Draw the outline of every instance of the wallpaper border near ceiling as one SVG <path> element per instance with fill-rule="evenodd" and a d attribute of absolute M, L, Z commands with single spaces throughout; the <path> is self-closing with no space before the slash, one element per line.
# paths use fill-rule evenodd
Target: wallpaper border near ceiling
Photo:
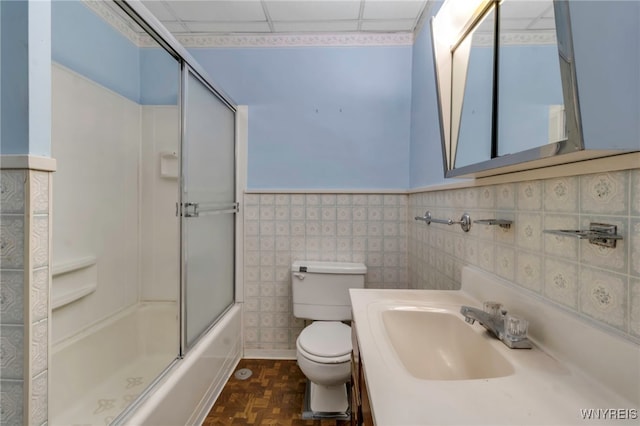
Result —
<path fill-rule="evenodd" d="M 312 47 L 335 46 L 409 46 L 413 45 L 413 33 L 333 33 L 311 34 L 293 34 L 241 34 L 225 35 L 195 34 L 185 35 L 175 34 L 176 39 L 187 48 L 244 47 L 254 48 L 259 47 Z M 153 42 L 150 37 L 143 37 L 142 46 L 147 47 L 145 43 L 148 39 L 152 46 Z"/>
<path fill-rule="evenodd" d="M 414 38 L 413 33 L 408 32 L 388 33 L 327 33 L 301 34 L 297 33 L 285 34 L 228 34 L 224 35 L 204 34 L 174 34 L 175 38 L 186 48 L 244 47 L 250 48 L 259 47 L 308 47 L 331 46 L 412 46 Z M 112 26 L 138 47 L 158 47 L 157 43 L 149 35 L 137 33 L 120 13 L 114 10 L 115 5 L 111 5 L 107 2 L 91 0 L 81 0 L 83 4 Z"/>

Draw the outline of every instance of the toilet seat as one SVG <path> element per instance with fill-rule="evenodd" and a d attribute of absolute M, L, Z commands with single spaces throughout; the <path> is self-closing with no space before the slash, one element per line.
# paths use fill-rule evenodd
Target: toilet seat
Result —
<path fill-rule="evenodd" d="M 310 360 L 320 363 L 329 364 L 342 363 L 350 361 L 352 348 L 351 335 L 351 328 L 347 325 L 341 322 L 333 321 L 316 321 L 302 331 L 297 340 L 297 348 L 301 355 Z"/>

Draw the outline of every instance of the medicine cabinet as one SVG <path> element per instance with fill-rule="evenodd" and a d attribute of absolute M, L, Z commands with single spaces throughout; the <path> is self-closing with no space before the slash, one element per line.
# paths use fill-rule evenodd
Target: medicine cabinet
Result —
<path fill-rule="evenodd" d="M 482 177 L 640 150 L 637 125 L 627 132 L 628 140 L 618 141 L 584 138 L 578 82 L 598 83 L 599 75 L 591 69 L 579 81 L 574 41 L 573 26 L 577 25 L 581 32 L 586 25 L 586 17 L 594 16 L 597 21 L 587 23 L 590 29 L 597 25 L 600 2 L 575 2 L 559 0 L 446 0 L 431 23 L 433 49 L 439 108 L 445 177 Z M 637 69 L 638 52 L 624 52 Z M 622 10 L 608 9 L 609 14 L 634 13 Z M 615 39 L 617 30 L 624 38 L 624 29 L 609 29 Z M 605 48 L 607 39 L 596 47 L 596 52 Z M 581 39 L 581 53 L 586 53 L 585 44 Z M 576 3 L 598 3 L 595 7 Z M 604 120 L 607 114 L 600 114 L 598 120 Z M 578 21 L 571 16 L 575 8 Z M 600 123 L 592 122 L 587 127 L 597 125 L 602 127 Z M 590 84 L 585 84 L 587 90 L 593 91 Z M 631 91 L 639 85 L 632 82 Z M 632 109 L 638 110 L 637 101 Z"/>

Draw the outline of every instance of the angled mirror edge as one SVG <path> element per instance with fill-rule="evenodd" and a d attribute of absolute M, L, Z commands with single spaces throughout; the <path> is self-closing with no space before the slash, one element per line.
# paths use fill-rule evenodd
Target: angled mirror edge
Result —
<path fill-rule="evenodd" d="M 443 89 L 442 84 L 443 78 L 439 70 L 438 39 L 435 16 L 431 20 L 431 34 L 438 106 L 442 139 L 442 150 L 445 178 L 460 177 L 473 177 L 474 173 L 485 172 L 499 168 L 507 167 L 584 150 L 584 146 L 574 56 L 568 0 L 553 0 L 556 28 L 556 36 L 558 40 L 558 50 L 562 84 L 563 96 L 567 118 L 567 139 L 516 153 L 497 157 L 478 163 L 457 168 L 454 167 L 452 151 L 453 145 L 450 140 L 451 134 L 445 131 L 445 122 L 443 114 Z M 478 17 L 474 15 L 467 21 L 467 31 L 460 36 L 464 37 L 474 30 L 474 26 L 468 24 L 473 22 L 477 23 Z M 453 83 L 449 75 L 449 87 Z M 449 61 L 449 69 L 452 61 L 450 54 Z M 451 107 L 449 98 L 449 114 Z M 495 174 L 502 173 L 499 169 Z M 488 177 L 491 173 L 484 173 Z M 450 121 L 449 126 L 453 125 Z"/>
<path fill-rule="evenodd" d="M 442 95 L 443 76 L 439 69 L 439 65 L 442 61 L 438 61 L 438 38 L 436 34 L 436 21 L 435 16 L 430 19 L 430 25 L 432 49 L 432 58 L 434 69 L 435 84 L 437 104 L 438 118 L 440 130 L 441 147 L 441 151 L 443 163 L 443 170 L 446 177 L 448 171 L 452 168 L 449 162 L 451 158 L 450 151 L 450 145 L 448 142 L 449 136 L 447 132 L 448 126 L 445 126 L 445 120 L 443 108 L 444 99 Z M 451 77 L 449 72 L 448 85 L 449 87 L 451 84 Z"/>
<path fill-rule="evenodd" d="M 452 51 L 451 88 L 451 129 L 450 133 L 451 147 L 450 154 L 452 167 L 455 167 L 459 149 L 460 137 L 460 133 L 463 119 L 464 103 L 464 99 L 468 85 L 468 76 L 471 59 L 472 41 L 472 36 L 466 38 Z"/>
<path fill-rule="evenodd" d="M 456 44 L 452 50 L 452 85 L 455 86 L 462 81 L 459 88 L 452 87 L 451 93 L 452 99 L 451 128 L 451 144 L 452 170 L 469 165 L 468 160 L 459 165 L 459 158 L 469 159 L 467 154 L 459 155 L 468 145 L 468 137 L 464 138 L 462 129 L 465 116 L 465 108 L 470 105 L 464 102 L 469 88 L 469 68 L 477 69 L 477 64 L 472 62 L 472 51 L 479 46 L 474 46 L 475 35 L 480 34 L 480 47 L 491 47 L 491 59 L 487 69 L 491 74 L 485 87 L 489 88 L 488 98 L 488 133 L 488 144 L 480 143 L 480 146 L 488 147 L 491 157 L 496 157 L 493 154 L 496 149 L 496 110 L 497 66 L 498 60 L 497 49 L 498 41 L 497 32 L 499 10 L 497 6 L 499 1 L 489 1 L 479 14 L 473 18 L 474 25 L 465 33 L 465 37 Z M 490 23 L 491 33 L 476 32 L 481 26 Z M 456 77 L 456 74 L 463 74 L 464 78 Z"/>
<path fill-rule="evenodd" d="M 553 0 L 556 33 L 559 62 L 565 111 L 565 123 L 567 135 L 567 144 L 573 148 L 573 152 L 585 149 L 584 144 L 577 81 L 571 24 L 569 5 L 568 0 Z"/>
<path fill-rule="evenodd" d="M 436 15 L 431 17 L 430 26 L 432 53 L 436 87 L 436 94 L 443 160 L 443 170 L 446 178 L 449 170 L 453 169 L 454 159 L 451 138 L 451 90 L 452 52 L 472 30 L 485 14 L 496 4 L 502 0 L 465 0 L 465 8 L 454 8 L 450 6 L 453 1 L 447 0 L 442 6 Z M 446 17 L 447 34 L 448 40 L 438 32 L 439 22 L 438 16 L 442 16 L 443 10 Z M 445 93 L 449 94 L 446 98 L 442 95 Z"/>

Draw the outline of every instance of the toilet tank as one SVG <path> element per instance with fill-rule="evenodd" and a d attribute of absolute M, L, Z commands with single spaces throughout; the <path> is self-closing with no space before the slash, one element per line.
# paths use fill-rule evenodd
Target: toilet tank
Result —
<path fill-rule="evenodd" d="M 365 276 L 367 269 L 363 263 L 354 263 L 307 261 L 297 261 L 292 264 L 292 281 L 293 313 L 295 317 L 316 320 L 330 320 L 339 321 L 351 319 L 351 306 L 349 292 L 349 288 L 363 288 Z"/>

